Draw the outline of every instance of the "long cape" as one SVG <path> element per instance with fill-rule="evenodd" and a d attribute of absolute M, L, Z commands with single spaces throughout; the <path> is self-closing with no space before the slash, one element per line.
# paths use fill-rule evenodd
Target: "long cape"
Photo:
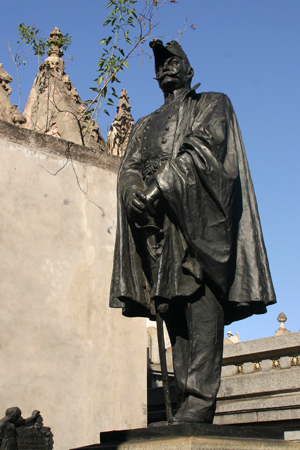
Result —
<path fill-rule="evenodd" d="M 137 228 L 126 216 L 123 199 L 128 189 L 134 185 L 144 190 L 139 133 L 151 115 L 140 119 L 132 130 L 125 156 L 119 171 L 118 188 L 118 218 L 110 301 L 110 307 L 121 307 L 125 316 L 151 316 L 149 305 L 150 298 L 163 298 L 170 300 L 194 293 L 197 287 L 206 279 L 219 288 L 219 297 L 224 308 L 226 324 L 252 315 L 266 313 L 266 305 L 276 303 L 258 212 L 255 195 L 237 119 L 229 99 L 223 94 L 209 92 L 197 95 L 192 89 L 182 102 L 178 115 L 177 129 L 173 147 L 173 157 L 156 172 L 155 179 L 161 192 L 167 213 L 165 223 L 165 247 L 160 258 L 157 279 L 150 291 L 143 268 L 143 254 L 140 249 L 137 237 Z M 191 291 L 186 292 L 186 283 Z M 190 281 L 182 283 L 183 278 Z"/>

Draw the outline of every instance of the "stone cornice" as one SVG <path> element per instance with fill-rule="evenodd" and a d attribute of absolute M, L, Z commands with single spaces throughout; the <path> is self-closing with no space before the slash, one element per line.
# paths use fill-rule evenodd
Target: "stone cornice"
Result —
<path fill-rule="evenodd" d="M 27 129 L 18 127 L 0 119 L 0 139 L 12 142 L 31 150 L 68 158 L 89 165 L 100 167 L 105 170 L 110 172 L 117 173 L 120 165 L 121 159 L 118 157 L 86 147 L 68 141 L 43 134 Z"/>
<path fill-rule="evenodd" d="M 295 332 L 287 335 L 277 336 L 247 341 L 225 346 L 223 356 L 223 364 L 235 364 L 239 362 L 244 362 L 269 358 L 273 359 L 273 358 L 291 354 L 300 354 L 300 332 Z"/>

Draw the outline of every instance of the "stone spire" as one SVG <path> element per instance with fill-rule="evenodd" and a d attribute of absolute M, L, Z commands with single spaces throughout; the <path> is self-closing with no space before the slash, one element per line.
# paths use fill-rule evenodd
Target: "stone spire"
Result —
<path fill-rule="evenodd" d="M 278 336 L 288 334 L 290 333 L 290 331 L 286 329 L 285 324 L 283 323 L 285 323 L 287 319 L 286 315 L 282 312 L 278 315 L 277 319 L 280 324 L 279 329 L 275 331 L 275 335 Z"/>
<path fill-rule="evenodd" d="M 99 151 L 105 150 L 105 143 L 95 122 L 91 123 L 84 113 L 85 107 L 69 77 L 65 72 L 63 57 L 62 44 L 61 39 L 63 35 L 59 29 L 55 27 L 50 34 L 51 47 L 48 51 L 48 57 L 40 67 L 30 93 L 23 113 L 27 120 L 25 127 L 34 130 L 38 132 L 47 134 L 79 144 L 87 146 Z"/>
<path fill-rule="evenodd" d="M 130 132 L 134 121 L 131 115 L 131 107 L 129 103 L 129 99 L 127 91 L 123 89 L 120 96 L 119 103 L 117 109 L 117 114 L 114 119 L 107 137 L 107 152 L 111 154 L 119 156 L 123 156 L 126 148 Z"/>

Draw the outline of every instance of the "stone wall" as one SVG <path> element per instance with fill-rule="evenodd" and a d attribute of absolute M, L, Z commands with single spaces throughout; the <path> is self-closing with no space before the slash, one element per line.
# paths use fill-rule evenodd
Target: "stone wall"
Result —
<path fill-rule="evenodd" d="M 7 407 L 20 406 L 24 417 L 29 416 L 33 409 L 40 409 L 45 425 L 50 427 L 54 435 L 54 450 L 62 450 L 99 442 L 99 431 L 146 426 L 146 324 L 144 319 L 125 319 L 119 310 L 109 310 L 108 299 L 115 230 L 116 204 L 116 175 L 120 159 L 104 154 L 95 154 L 92 150 L 0 121 L 1 183 L 1 268 L 0 383 L 0 404 L 2 417 Z"/>

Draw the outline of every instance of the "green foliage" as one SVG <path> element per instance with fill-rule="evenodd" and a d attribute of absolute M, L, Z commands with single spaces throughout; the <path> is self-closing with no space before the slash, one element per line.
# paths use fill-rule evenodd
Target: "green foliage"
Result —
<path fill-rule="evenodd" d="M 134 27 L 137 16 L 134 6 L 137 0 L 110 0 L 106 7 L 111 11 L 102 26 L 110 26 L 110 35 L 101 39 L 100 44 L 103 48 L 97 67 L 97 78 L 94 80 L 98 86 L 90 88 L 93 91 L 98 93 L 98 99 L 97 103 L 92 110 L 97 115 L 108 92 L 107 85 L 109 83 L 112 96 L 117 97 L 116 91 L 111 84 L 120 82 L 117 76 L 118 72 L 123 70 L 123 67 L 129 68 L 124 51 L 119 45 L 119 41 L 122 40 L 132 46 L 132 41 L 130 37 L 130 27 Z M 106 103 L 109 106 L 113 106 L 113 100 L 110 96 Z M 109 115 L 108 110 L 103 111 Z"/>
<path fill-rule="evenodd" d="M 91 101 L 86 102 L 86 110 L 80 118 L 90 118 L 90 123 L 98 120 L 98 116 L 105 100 L 107 106 L 114 106 L 113 97 L 118 98 L 113 84 L 121 82 L 118 78 L 118 73 L 122 71 L 124 67 L 129 69 L 128 59 L 146 40 L 152 38 L 151 33 L 158 23 L 154 21 L 154 17 L 158 10 L 167 3 L 176 3 L 178 0 L 144 0 L 139 3 L 142 9 L 138 13 L 135 5 L 138 0 L 108 0 L 107 7 L 109 10 L 109 14 L 102 26 L 109 28 L 109 36 L 101 38 L 100 42 L 102 48 L 102 52 L 97 67 L 97 78 L 93 81 L 96 83 L 96 87 L 89 88 L 96 93 L 95 98 Z M 111 96 L 106 100 L 108 90 L 111 91 Z M 109 114 L 106 108 L 102 111 L 109 116 Z M 88 129 L 82 131 L 87 134 Z M 123 46 L 119 46 L 121 41 Z M 90 135 L 92 131 L 90 128 Z"/>
<path fill-rule="evenodd" d="M 93 101 L 88 104 L 87 109 L 93 112 L 92 117 L 97 120 L 99 112 L 108 93 L 108 89 L 112 91 L 112 96 L 117 97 L 115 90 L 112 84 L 120 82 L 118 78 L 118 73 L 122 71 L 124 67 L 129 69 L 128 58 L 133 55 L 135 50 L 148 39 L 152 38 L 151 33 L 157 24 L 153 19 L 158 10 L 167 3 L 176 3 L 178 0 L 144 0 L 140 2 L 141 11 L 137 12 L 135 5 L 138 0 L 108 0 L 107 7 L 109 10 L 109 14 L 102 26 L 110 28 L 109 37 L 103 37 L 100 41 L 103 50 L 97 66 L 97 78 L 94 80 L 97 86 L 89 89 L 97 93 Z M 107 101 L 108 106 L 113 106 L 113 99 L 110 97 Z M 123 42 L 124 47 L 120 46 L 120 42 Z M 103 112 L 109 115 L 107 110 Z"/>
<path fill-rule="evenodd" d="M 46 52 L 52 45 L 56 45 L 64 50 L 66 50 L 70 44 L 72 37 L 67 34 L 63 35 L 57 40 L 52 40 L 46 39 L 40 36 L 40 31 L 37 27 L 33 26 L 26 26 L 22 22 L 18 27 L 19 37 L 20 39 L 16 42 L 22 45 L 24 43 L 25 45 L 33 50 L 34 55 L 39 57 L 43 56 Z M 18 63 L 23 65 L 26 61 L 19 59 Z"/>
<path fill-rule="evenodd" d="M 66 51 L 71 42 L 72 38 L 72 36 L 69 36 L 67 32 L 66 34 L 61 36 L 58 40 L 52 40 L 51 42 L 48 40 L 47 39 L 46 45 L 49 47 L 54 44 L 61 48 L 62 48 L 62 50 Z"/>
<path fill-rule="evenodd" d="M 23 23 L 18 25 L 18 30 L 20 39 L 16 42 L 20 44 L 24 43 L 28 47 L 32 47 L 35 56 L 44 56 L 46 49 L 46 39 L 39 36 L 40 31 L 37 27 L 33 26 L 27 26 Z"/>

